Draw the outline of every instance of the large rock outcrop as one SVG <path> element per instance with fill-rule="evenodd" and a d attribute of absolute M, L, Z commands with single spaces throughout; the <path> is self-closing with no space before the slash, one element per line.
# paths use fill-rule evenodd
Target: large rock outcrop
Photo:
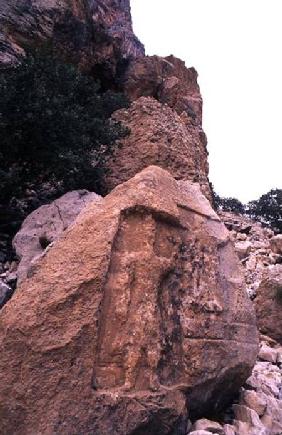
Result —
<path fill-rule="evenodd" d="M 60 51 L 84 68 L 90 70 L 95 66 L 97 74 L 106 79 L 107 74 L 109 80 L 116 76 L 117 70 L 123 62 L 131 58 L 144 55 L 144 49 L 133 33 L 131 20 L 129 0 L 35 0 L 31 2 L 27 0 L 0 0 L 0 65 L 8 65 L 17 62 L 25 47 L 37 46 L 43 42 L 50 41 Z"/>
<path fill-rule="evenodd" d="M 156 167 L 150 167 L 116 189 L 100 204 L 92 203 L 82 212 L 74 223 L 38 262 L 33 275 L 18 288 L 14 297 L 3 309 L 0 319 L 0 374 L 0 420 L 3 433 L 77 434 L 162 435 L 176 433 L 181 435 L 186 433 L 187 407 L 191 415 L 220 408 L 249 376 L 257 354 L 257 333 L 254 314 L 246 293 L 238 261 L 227 231 L 196 184 L 175 180 L 165 171 Z"/>
<path fill-rule="evenodd" d="M 13 243 L 16 253 L 20 260 L 17 272 L 18 284 L 27 277 L 29 269 L 33 261 L 44 252 L 44 250 L 60 236 L 74 221 L 83 208 L 92 201 L 101 201 L 102 199 L 99 195 L 84 190 L 69 192 L 51 203 L 40 207 L 30 214 L 24 221 L 20 230 L 13 239 Z"/>
<path fill-rule="evenodd" d="M 105 186 L 106 192 L 110 192 L 114 187 L 126 181 L 143 169 L 150 165 L 156 165 L 169 171 L 176 179 L 187 180 L 199 183 L 205 195 L 211 200 L 211 192 L 208 177 L 208 168 L 206 141 L 206 137 L 201 127 L 194 124 L 190 117 L 184 112 L 180 115 L 167 105 L 163 105 L 155 99 L 150 97 L 142 97 L 132 103 L 129 109 L 123 109 L 115 113 L 114 118 L 130 129 L 130 134 L 120 141 L 120 146 L 115 149 L 112 156 L 106 165 L 107 173 L 105 177 Z"/>

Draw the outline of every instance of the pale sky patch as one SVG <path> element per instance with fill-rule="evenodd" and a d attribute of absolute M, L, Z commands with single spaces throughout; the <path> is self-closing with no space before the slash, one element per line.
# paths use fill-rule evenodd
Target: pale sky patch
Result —
<path fill-rule="evenodd" d="M 135 32 L 144 44 L 148 55 L 156 54 L 163 56 L 172 54 L 185 60 L 187 66 L 194 66 L 199 74 L 199 82 L 204 102 L 204 128 L 208 137 L 208 143 L 210 170 L 210 178 L 219 195 L 236 197 L 244 202 L 258 198 L 272 188 L 282 188 L 282 131 L 281 127 L 282 73 L 281 47 L 282 43 L 282 0 L 173 0 L 131 0 L 132 12 Z"/>

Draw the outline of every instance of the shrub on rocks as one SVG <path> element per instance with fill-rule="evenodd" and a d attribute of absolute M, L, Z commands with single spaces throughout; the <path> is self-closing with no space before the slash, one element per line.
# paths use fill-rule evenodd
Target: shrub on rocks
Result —
<path fill-rule="evenodd" d="M 0 217 L 0 228 L 13 220 L 19 222 L 32 210 L 70 190 L 80 189 L 99 190 L 104 161 L 111 152 L 117 140 L 127 133 L 121 124 L 110 119 L 113 112 L 127 105 L 127 100 L 123 95 L 109 91 L 102 93 L 93 78 L 82 73 L 73 66 L 58 60 L 52 53 L 51 49 L 45 47 L 30 53 L 20 65 L 0 71 L 0 135 L 1 139 L 0 150 L 0 204 L 5 208 L 5 215 Z M 11 220 L 7 218 L 11 213 L 15 217 Z"/>

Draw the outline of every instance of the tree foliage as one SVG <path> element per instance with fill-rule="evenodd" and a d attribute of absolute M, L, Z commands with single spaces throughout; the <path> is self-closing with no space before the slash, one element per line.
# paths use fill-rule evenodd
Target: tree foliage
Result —
<path fill-rule="evenodd" d="M 263 195 L 257 200 L 252 201 L 247 204 L 243 204 L 238 200 L 234 198 L 223 198 L 213 192 L 213 200 L 215 209 L 234 213 L 247 215 L 251 218 L 260 222 L 265 226 L 269 227 L 278 233 L 282 233 L 282 189 L 273 189 L 267 193 Z"/>
<path fill-rule="evenodd" d="M 20 197 L 27 188 L 39 190 L 46 182 L 56 186 L 60 192 L 78 188 L 99 189 L 104 159 L 110 154 L 115 142 L 127 132 L 121 125 L 110 120 L 111 113 L 120 108 L 126 106 L 127 102 L 123 95 L 111 92 L 101 93 L 98 85 L 92 78 L 81 73 L 73 66 L 59 61 L 50 50 L 42 49 L 27 56 L 21 65 L 0 72 L 0 178 L 1 186 L 0 201 L 7 200 L 12 196 Z"/>
<path fill-rule="evenodd" d="M 261 196 L 259 200 L 249 202 L 246 207 L 246 213 L 254 219 L 259 220 L 263 224 L 269 226 L 276 232 L 282 233 L 282 189 L 273 189 L 266 194 Z"/>
<path fill-rule="evenodd" d="M 40 49 L 29 53 L 20 65 L 0 71 L 0 225 L 0 262 L 12 257 L 11 240 L 26 215 L 41 205 L 50 201 L 70 190 L 84 188 L 101 193 L 104 163 L 121 137 L 128 133 L 120 123 L 113 122 L 110 118 L 114 111 L 128 104 L 124 95 L 109 91 L 103 92 L 93 78 L 82 73 L 75 67 L 60 60 L 53 54 L 51 48 L 43 47 Z"/>
<path fill-rule="evenodd" d="M 232 212 L 240 214 L 244 214 L 245 210 L 245 208 L 243 204 L 237 199 L 236 198 L 228 197 L 227 198 L 221 197 L 215 193 L 214 193 L 213 197 L 214 205 L 216 210 L 224 210 L 222 211 Z"/>

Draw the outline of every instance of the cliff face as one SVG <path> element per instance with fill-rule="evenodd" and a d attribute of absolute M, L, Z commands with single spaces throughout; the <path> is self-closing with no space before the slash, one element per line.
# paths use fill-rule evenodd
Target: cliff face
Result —
<path fill-rule="evenodd" d="M 98 65 L 107 72 L 114 76 L 120 62 L 132 58 L 144 55 L 144 48 L 135 36 L 132 29 L 129 0 L 109 0 L 105 1 L 81 0 L 39 0 L 35 1 L 21 0 L 12 0 L 8 2 L 0 0 L 0 64 L 7 65 L 15 63 L 23 52 L 23 47 L 37 45 L 45 41 L 52 41 L 55 47 L 81 66 L 89 70 Z"/>

